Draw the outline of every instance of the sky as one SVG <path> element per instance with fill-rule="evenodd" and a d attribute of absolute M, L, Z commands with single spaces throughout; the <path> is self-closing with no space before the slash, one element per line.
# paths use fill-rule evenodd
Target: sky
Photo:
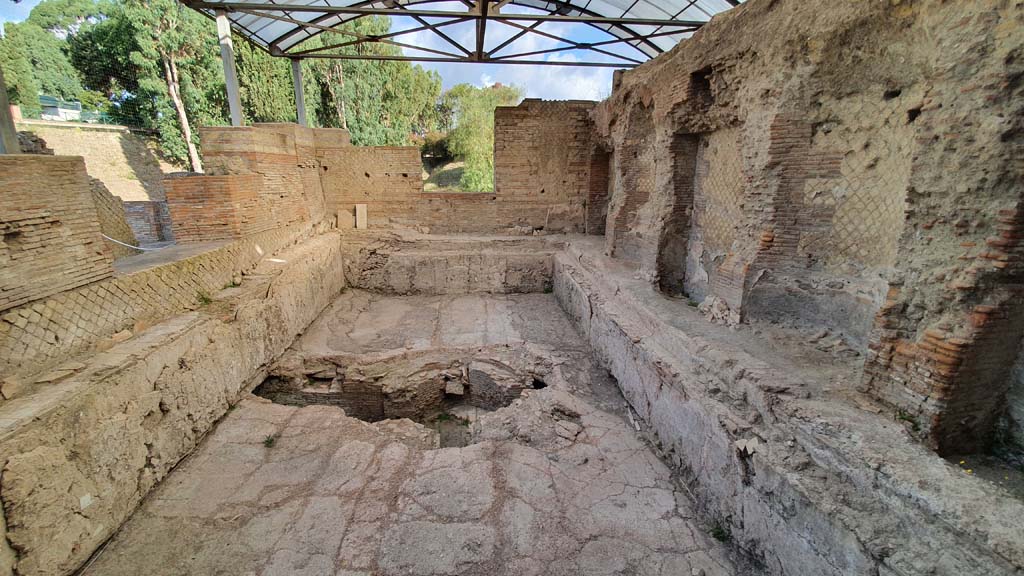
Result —
<path fill-rule="evenodd" d="M 526 97 L 553 100 L 583 99 L 598 100 L 608 97 L 614 68 L 454 63 L 427 63 L 419 64 L 427 69 L 440 72 L 445 89 L 463 82 L 483 87 L 498 82 L 523 88 Z M 578 42 L 597 42 L 613 38 L 606 33 L 584 24 L 548 22 L 538 26 L 538 30 L 555 36 L 568 37 Z M 527 34 L 501 50 L 496 56 L 519 54 L 562 47 L 567 44 L 536 34 Z M 615 60 L 599 54 L 576 50 L 528 56 L 522 59 L 571 62 L 584 60 L 609 62 Z M 426 30 L 394 38 L 399 42 L 448 51 L 455 49 L 432 31 Z M 470 21 L 445 27 L 443 31 L 460 44 L 472 48 L 475 44 L 475 24 Z M 493 49 L 518 32 L 516 28 L 492 21 L 488 26 L 485 50 Z M 392 19 L 392 31 L 419 27 L 418 23 L 409 18 L 397 17 Z M 430 7 L 437 10 L 464 10 L 465 6 L 438 4 Z M 639 53 L 627 47 L 622 53 L 643 60 Z M 430 55 L 415 50 L 403 49 L 407 56 Z M 505 12 L 528 12 L 524 8 L 508 7 Z"/>
<path fill-rule="evenodd" d="M 440 72 L 445 89 L 464 82 L 483 87 L 496 83 L 516 85 L 523 89 L 525 97 L 555 100 L 577 99 L 600 100 L 610 93 L 613 68 L 449 63 L 422 63 L 423 68 Z M 537 29 L 557 36 L 567 36 L 576 41 L 595 42 L 612 38 L 604 32 L 583 24 L 559 23 L 544 23 Z M 533 34 L 528 34 L 497 53 L 504 55 L 556 48 L 565 45 L 553 39 Z M 9 0 L 0 0 L 0 22 L 16 22 L 24 20 L 32 9 L 41 0 L 24 0 L 17 4 Z M 404 43 L 449 51 L 454 48 L 431 31 L 421 31 L 395 38 Z M 475 26 L 471 21 L 442 28 L 448 35 L 465 46 L 472 47 L 475 43 Z M 611 60 L 601 55 L 574 50 L 528 57 L 554 61 Z M 493 48 L 517 32 L 515 28 L 492 21 L 488 26 L 486 50 Z M 420 26 L 410 18 L 392 18 L 392 32 Z M 433 5 L 430 9 L 443 10 L 465 10 L 464 4 L 456 2 L 450 6 L 445 3 Z M 407 56 L 430 55 L 423 52 L 403 49 Z M 507 12 L 526 12 L 524 8 L 508 7 Z M 626 48 L 622 53 L 634 56 L 639 54 Z"/>
<path fill-rule="evenodd" d="M 34 6 L 39 3 L 39 0 L 24 0 L 19 3 L 15 3 L 10 0 L 0 0 L 0 22 L 18 22 L 22 21 L 28 17 L 29 13 Z"/>

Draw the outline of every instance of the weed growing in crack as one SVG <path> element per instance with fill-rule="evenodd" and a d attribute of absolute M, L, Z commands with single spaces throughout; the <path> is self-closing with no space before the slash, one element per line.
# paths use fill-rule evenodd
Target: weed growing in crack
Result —
<path fill-rule="evenodd" d="M 446 412 L 438 415 L 434 418 L 434 421 L 439 423 L 442 422 L 451 422 L 460 425 L 469 427 L 470 422 L 468 419 L 455 415 Z"/>
<path fill-rule="evenodd" d="M 897 420 L 909 423 L 910 427 L 915 433 L 920 431 L 920 426 L 916 418 L 907 412 L 902 410 L 898 410 L 895 416 Z"/>
<path fill-rule="evenodd" d="M 709 530 L 709 534 L 716 540 L 723 543 L 730 541 L 732 537 L 730 528 L 726 525 L 715 523 Z"/>
<path fill-rule="evenodd" d="M 270 448 L 274 446 L 279 435 L 277 434 L 272 434 L 265 437 L 263 441 L 263 445 L 267 448 Z"/>
<path fill-rule="evenodd" d="M 205 306 L 211 304 L 213 301 L 211 297 L 206 293 L 202 291 L 196 292 L 197 299 L 200 305 Z"/>

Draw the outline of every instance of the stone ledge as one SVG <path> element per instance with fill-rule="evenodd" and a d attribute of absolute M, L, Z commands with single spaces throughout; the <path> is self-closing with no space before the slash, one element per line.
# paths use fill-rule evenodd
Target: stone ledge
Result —
<path fill-rule="evenodd" d="M 555 257 L 555 295 L 619 382 L 624 395 L 661 442 L 708 515 L 729 524 L 734 542 L 773 574 L 1007 574 L 1024 566 L 1024 547 L 1018 537 L 1024 530 L 1024 505 L 999 488 L 960 471 L 915 442 L 893 420 L 858 409 L 820 383 L 806 380 L 807 372 L 779 358 L 759 358 L 748 352 L 754 343 L 721 327 L 710 326 L 693 311 L 693 330 L 678 327 L 684 310 L 669 318 L 650 304 L 662 298 L 650 292 L 637 294 L 632 269 L 607 261 L 595 246 L 576 242 Z"/>
<path fill-rule="evenodd" d="M 197 308 L 201 294 L 215 294 L 238 275 L 251 269 L 265 258 L 314 234 L 317 227 L 306 224 L 271 230 L 177 260 L 66 291 L 12 310 L 0 320 L 0 374 L 8 378 L 18 376 L 22 384 L 34 382 L 33 376 L 78 354 L 115 343 L 117 333 L 137 332 L 170 316 Z M 133 265 L 130 257 L 118 265 L 130 269 Z"/>
<path fill-rule="evenodd" d="M 4 513 L 0 523 L 6 537 L 0 552 L 0 574 L 71 574 L 132 514 L 144 496 L 189 452 L 247 388 L 344 287 L 339 236 L 333 233 L 313 238 L 264 262 L 238 287 L 224 289 L 199 310 L 171 318 L 88 360 L 85 367 L 63 382 L 0 407 L 0 458 L 4 463 L 0 489 Z"/>
<path fill-rule="evenodd" d="M 353 287 L 389 294 L 527 293 L 551 291 L 551 257 L 563 245 L 560 237 L 513 237 L 498 239 L 485 239 L 470 237 L 422 236 L 382 233 L 347 235 L 346 250 L 346 276 Z"/>

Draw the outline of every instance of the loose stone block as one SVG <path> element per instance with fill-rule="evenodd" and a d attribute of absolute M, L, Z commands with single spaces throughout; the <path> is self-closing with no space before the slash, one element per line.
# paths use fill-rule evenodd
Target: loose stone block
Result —
<path fill-rule="evenodd" d="M 367 204 L 355 204 L 355 225 L 356 229 L 367 229 Z"/>

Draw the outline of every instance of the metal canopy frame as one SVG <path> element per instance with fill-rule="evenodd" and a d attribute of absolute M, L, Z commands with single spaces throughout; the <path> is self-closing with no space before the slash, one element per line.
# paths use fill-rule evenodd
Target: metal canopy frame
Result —
<path fill-rule="evenodd" d="M 209 16 L 226 18 L 237 34 L 273 55 L 293 59 L 316 58 L 350 60 L 389 60 L 394 61 L 631 68 L 670 49 L 680 39 L 700 28 L 716 13 L 740 4 L 743 0 L 677 0 L 673 2 L 655 2 L 649 0 L 212 0 L 182 0 L 184 4 Z M 406 17 L 418 26 L 367 37 L 341 28 L 345 24 L 370 16 Z M 583 24 L 597 29 L 609 36 L 605 41 L 581 41 L 540 28 L 546 23 Z M 422 53 L 395 55 L 367 53 L 349 55 L 332 53 L 333 49 L 367 44 L 385 44 Z M 517 41 L 531 35 L 560 43 L 554 47 L 537 50 L 508 51 Z M 444 30 L 452 25 L 474 23 L 476 29 L 474 42 L 466 47 Z M 491 49 L 486 48 L 488 26 L 492 22 L 508 27 L 512 35 Z M 445 49 L 406 42 L 400 37 L 426 31 L 441 40 Z M 302 48 L 304 41 L 323 33 L 341 36 L 344 40 L 316 48 Z M 588 60 L 547 60 L 543 56 L 574 51 L 592 55 Z M 466 6 L 464 11 L 431 7 L 438 4 Z M 508 7 L 520 7 L 518 12 L 505 12 Z"/>

